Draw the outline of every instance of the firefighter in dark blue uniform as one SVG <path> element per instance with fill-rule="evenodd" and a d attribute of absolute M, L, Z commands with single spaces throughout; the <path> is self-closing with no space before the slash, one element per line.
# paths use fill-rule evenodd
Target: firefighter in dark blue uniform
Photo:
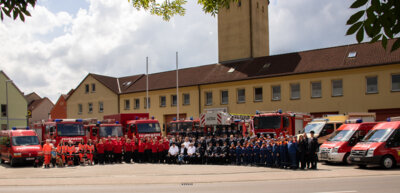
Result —
<path fill-rule="evenodd" d="M 259 141 L 257 141 L 253 148 L 253 164 L 256 165 L 260 165 L 260 146 Z"/>
<path fill-rule="evenodd" d="M 233 165 L 234 163 L 235 165 L 236 155 L 236 148 L 234 143 L 231 143 L 230 147 L 229 148 L 229 155 L 228 153 L 229 159 L 229 163 Z"/>
<path fill-rule="evenodd" d="M 279 167 L 280 163 L 280 146 L 279 141 L 275 141 L 273 145 L 272 152 L 273 150 L 273 167 Z"/>
<path fill-rule="evenodd" d="M 272 141 L 269 141 L 269 142 L 266 148 L 266 166 L 269 167 L 273 167 L 273 145 Z"/>
<path fill-rule="evenodd" d="M 238 143 L 235 150 L 236 158 L 236 165 L 241 165 L 242 163 L 242 155 L 244 152 L 243 153 L 243 148 L 240 143 Z"/>
<path fill-rule="evenodd" d="M 266 166 L 266 159 L 267 151 L 267 147 L 265 142 L 264 141 L 260 148 L 260 160 L 259 165 L 262 166 Z"/>

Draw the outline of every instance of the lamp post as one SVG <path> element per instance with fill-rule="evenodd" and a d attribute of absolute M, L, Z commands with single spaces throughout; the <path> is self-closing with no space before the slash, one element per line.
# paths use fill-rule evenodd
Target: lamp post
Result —
<path fill-rule="evenodd" d="M 8 97 L 8 83 L 13 81 L 11 80 L 7 80 L 5 81 L 6 85 L 6 113 L 7 117 L 6 115 L 7 123 L 7 131 L 9 128 L 9 112 L 8 108 L 9 110 Z"/>

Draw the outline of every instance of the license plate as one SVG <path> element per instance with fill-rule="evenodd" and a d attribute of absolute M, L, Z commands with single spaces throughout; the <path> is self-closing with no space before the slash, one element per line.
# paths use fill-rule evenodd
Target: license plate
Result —
<path fill-rule="evenodd" d="M 322 153 L 320 154 L 322 159 L 327 159 L 328 158 L 328 154 L 326 153 Z"/>
<path fill-rule="evenodd" d="M 358 158 L 353 158 L 354 161 L 360 161 L 362 159 Z"/>
<path fill-rule="evenodd" d="M 26 160 L 34 160 L 36 158 L 26 158 Z"/>

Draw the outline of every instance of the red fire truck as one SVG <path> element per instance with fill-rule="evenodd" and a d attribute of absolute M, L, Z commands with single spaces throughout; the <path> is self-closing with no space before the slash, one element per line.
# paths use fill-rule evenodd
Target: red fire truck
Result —
<path fill-rule="evenodd" d="M 261 112 L 257 111 L 255 116 L 252 119 L 250 126 L 252 130 L 256 135 L 261 134 L 274 136 L 289 135 L 294 135 L 300 133 L 307 124 L 307 123 L 311 121 L 311 116 L 307 114 L 303 113 L 289 112 L 283 112 L 280 110 L 276 111 L 266 112 Z"/>
<path fill-rule="evenodd" d="M 188 128 L 189 129 L 192 131 L 197 130 L 199 127 L 200 129 L 200 123 L 199 119 L 193 120 L 192 116 L 190 119 L 191 120 L 176 120 L 176 118 L 168 124 L 166 131 L 166 134 L 169 135 L 175 135 L 179 134 L 180 130 L 186 132 Z"/>
<path fill-rule="evenodd" d="M 128 135 L 128 137 L 132 139 L 134 133 L 136 136 L 136 133 L 132 132 L 132 131 L 128 126 L 128 122 L 134 120 L 148 120 L 149 118 L 149 114 L 147 113 L 122 113 L 120 114 L 106 115 L 102 118 L 104 118 L 104 120 L 109 120 L 120 123 L 122 127 L 122 134 L 124 135 Z M 119 131 L 115 131 L 113 132 L 117 132 Z"/>
<path fill-rule="evenodd" d="M 92 140 L 97 141 L 99 139 L 108 138 L 106 137 L 111 136 L 111 139 L 115 140 L 115 137 L 123 137 L 123 129 L 122 125 L 118 121 L 114 122 L 106 121 L 100 122 L 100 121 L 96 124 L 89 124 L 84 126 L 87 132 L 87 137 Z"/>
<path fill-rule="evenodd" d="M 46 139 L 55 139 L 56 141 L 56 145 L 58 145 L 61 140 L 66 141 L 71 141 L 75 144 L 76 144 L 82 140 L 86 143 L 87 140 L 86 135 L 85 128 L 84 130 L 82 119 L 56 119 L 54 120 L 53 120 L 38 124 L 34 124 L 32 129 L 35 130 L 39 137 L 39 138 L 43 144 L 44 143 Z"/>
<path fill-rule="evenodd" d="M 145 137 L 155 137 L 160 138 L 161 136 L 161 129 L 158 120 L 155 120 L 153 116 L 152 119 L 139 119 L 127 121 L 127 124 L 128 136 L 132 136 L 134 135 L 139 139 Z"/>

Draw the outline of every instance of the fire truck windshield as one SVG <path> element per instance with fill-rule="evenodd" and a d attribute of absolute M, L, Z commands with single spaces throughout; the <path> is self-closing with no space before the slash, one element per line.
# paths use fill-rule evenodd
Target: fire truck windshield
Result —
<path fill-rule="evenodd" d="M 325 122 L 315 122 L 313 123 L 311 122 L 307 124 L 305 128 L 305 133 L 311 133 L 309 132 L 314 131 L 315 134 L 319 134 L 324 126 L 325 126 Z"/>
<path fill-rule="evenodd" d="M 39 145 L 38 137 L 36 136 L 15 136 L 13 137 L 12 138 L 12 142 L 13 146 L 17 146 L 34 145 Z"/>
<path fill-rule="evenodd" d="M 260 117 L 254 117 L 254 129 L 276 129 L 281 128 L 281 116 L 264 116 Z"/>
<path fill-rule="evenodd" d="M 354 130 L 339 130 L 341 131 L 336 131 L 331 135 L 330 139 L 327 140 L 329 141 L 348 141 L 353 135 L 356 131 Z"/>
<path fill-rule="evenodd" d="M 83 136 L 85 135 L 85 131 L 82 124 L 70 123 L 59 123 L 61 124 L 57 124 L 57 135 L 60 136 Z"/>
<path fill-rule="evenodd" d="M 391 129 L 375 129 L 377 130 L 373 130 L 368 133 L 363 140 L 365 142 L 381 142 L 386 141 L 393 132 L 395 130 Z"/>
<path fill-rule="evenodd" d="M 116 136 L 120 137 L 123 136 L 122 129 L 122 127 L 120 126 L 102 126 L 100 127 L 100 131 L 99 133 L 100 137 Z"/>
<path fill-rule="evenodd" d="M 172 133 L 174 131 L 178 131 L 182 129 L 185 131 L 188 129 L 192 129 L 193 123 L 194 122 L 179 122 L 177 123 L 172 123 L 171 125 L 171 129 Z"/>
<path fill-rule="evenodd" d="M 138 129 L 138 133 L 156 133 L 161 132 L 161 130 L 159 124 L 160 123 L 139 123 L 141 124 L 137 124 Z"/>

